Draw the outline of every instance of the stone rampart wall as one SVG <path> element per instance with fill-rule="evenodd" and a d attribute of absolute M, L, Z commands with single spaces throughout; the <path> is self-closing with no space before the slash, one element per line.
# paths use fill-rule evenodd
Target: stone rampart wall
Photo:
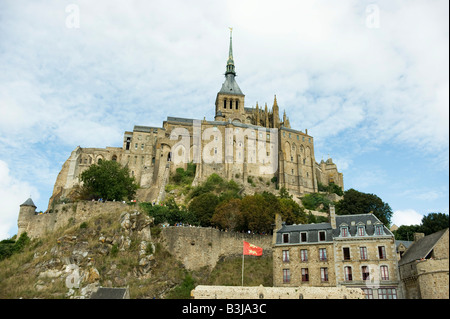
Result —
<path fill-rule="evenodd" d="M 261 286 L 255 287 L 218 286 L 204 286 L 200 285 L 191 291 L 191 296 L 195 299 L 364 299 L 364 295 L 362 290 L 358 288 L 334 287 L 265 287 Z"/>
<path fill-rule="evenodd" d="M 162 243 L 167 250 L 181 261 L 188 269 L 193 270 L 206 266 L 213 268 L 216 264 L 221 256 L 242 255 L 244 240 L 250 243 L 263 248 L 263 256 L 272 254 L 272 235 L 258 235 L 243 233 L 221 231 L 213 228 L 191 227 L 165 227 L 162 231 Z"/>

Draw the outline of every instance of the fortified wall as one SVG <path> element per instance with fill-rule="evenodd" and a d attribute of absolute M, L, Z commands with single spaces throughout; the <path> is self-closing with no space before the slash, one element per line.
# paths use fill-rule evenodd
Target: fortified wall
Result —
<path fill-rule="evenodd" d="M 18 229 L 17 238 L 25 231 L 30 238 L 41 237 L 48 233 L 53 232 L 62 227 L 67 226 L 69 222 L 76 223 L 81 223 L 91 218 L 102 214 L 135 210 L 135 207 L 119 202 L 108 202 L 106 203 L 86 201 L 82 201 L 74 203 L 58 204 L 54 206 L 51 213 L 36 214 L 34 205 L 27 200 L 20 208 L 18 220 Z"/>
<path fill-rule="evenodd" d="M 189 269 L 198 269 L 206 266 L 213 268 L 222 256 L 242 255 L 243 239 L 264 249 L 263 256 L 272 256 L 272 235 L 256 235 L 252 234 L 221 231 L 213 228 L 193 227 L 163 227 L 160 240 L 165 249 L 179 260 Z M 131 206 L 118 202 L 109 202 L 103 203 L 99 202 L 83 201 L 72 203 L 54 205 L 52 213 L 36 214 L 33 202 L 29 198 L 20 208 L 18 223 L 18 236 L 24 232 L 31 238 L 38 238 L 55 231 L 62 227 L 66 227 L 69 223 L 78 224 L 103 214 L 120 214 L 124 212 L 131 212 L 136 210 L 136 206 Z"/>
<path fill-rule="evenodd" d="M 243 240 L 247 241 L 255 245 L 263 248 L 263 256 L 272 256 L 272 235 L 260 235 L 232 232 L 225 232 L 213 228 L 191 227 L 168 227 L 162 229 L 162 243 L 166 250 L 167 250 L 184 264 L 187 269 L 191 270 L 195 270 L 205 266 L 213 268 L 222 256 L 242 255 L 243 249 Z"/>
<path fill-rule="evenodd" d="M 364 294 L 362 290 L 358 288 L 336 287 L 264 287 L 261 285 L 257 287 L 216 286 L 206 286 L 200 285 L 191 291 L 191 296 L 195 299 L 364 299 Z"/>

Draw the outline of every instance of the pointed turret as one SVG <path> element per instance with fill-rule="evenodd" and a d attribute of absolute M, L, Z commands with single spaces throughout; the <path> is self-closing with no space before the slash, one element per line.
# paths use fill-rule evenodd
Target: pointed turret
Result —
<path fill-rule="evenodd" d="M 274 96 L 273 113 L 273 128 L 279 128 L 279 108 L 277 102 L 276 95 Z"/>
<path fill-rule="evenodd" d="M 260 112 L 258 104 L 258 102 L 256 102 L 256 125 L 259 126 L 260 124 Z"/>
<path fill-rule="evenodd" d="M 269 125 L 269 118 L 268 114 L 269 116 L 268 112 L 267 103 L 265 103 L 265 127 L 267 127 L 268 129 Z"/>

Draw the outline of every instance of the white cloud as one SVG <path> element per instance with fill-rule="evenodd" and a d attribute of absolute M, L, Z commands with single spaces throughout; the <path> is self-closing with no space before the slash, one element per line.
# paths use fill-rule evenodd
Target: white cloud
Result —
<path fill-rule="evenodd" d="M 413 209 L 406 209 L 402 210 L 395 210 L 393 213 L 392 220 L 391 218 L 391 223 L 397 225 L 397 226 L 406 225 L 417 225 L 421 224 L 421 221 L 423 217 L 424 216 L 417 212 Z"/>
<path fill-rule="evenodd" d="M 17 222 L 19 210 L 19 206 L 31 195 L 34 201 L 35 200 L 39 199 L 39 192 L 32 186 L 29 183 L 18 180 L 11 176 L 10 171 L 6 162 L 0 160 L 0 197 L 1 201 L 0 216 L 0 240 L 11 237 L 13 235 L 17 232 Z"/>

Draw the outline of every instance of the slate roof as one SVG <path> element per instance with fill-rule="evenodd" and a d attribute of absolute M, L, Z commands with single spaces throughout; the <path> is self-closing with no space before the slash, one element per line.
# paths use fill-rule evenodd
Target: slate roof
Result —
<path fill-rule="evenodd" d="M 36 207 L 36 206 L 32 200 L 31 198 L 28 198 L 24 203 L 19 206 L 31 206 Z"/>
<path fill-rule="evenodd" d="M 357 226 L 365 226 L 365 236 L 374 236 L 375 232 L 375 225 L 383 225 L 383 236 L 394 236 L 378 219 L 374 214 L 357 214 L 355 215 L 336 215 L 336 229 L 332 229 L 331 224 L 329 223 L 310 224 L 290 225 L 283 224 L 282 228 L 277 233 L 276 244 L 284 244 L 282 241 L 282 234 L 289 233 L 289 244 L 300 244 L 300 233 L 305 232 L 307 233 L 307 243 L 314 243 L 319 242 L 319 231 L 325 231 L 326 233 L 325 242 L 329 242 L 341 237 L 340 236 L 340 226 L 347 226 L 351 237 L 357 235 Z"/>
<path fill-rule="evenodd" d="M 99 287 L 97 291 L 92 293 L 90 297 L 90 299 L 128 299 L 129 297 L 127 293 L 127 288 L 115 288 Z"/>
<path fill-rule="evenodd" d="M 419 259 L 424 258 L 429 254 L 436 244 L 446 232 L 448 228 L 437 232 L 424 237 L 413 243 L 403 255 L 401 260 L 399 262 L 399 266 L 409 263 L 416 260 L 421 260 Z"/>
<path fill-rule="evenodd" d="M 224 83 L 223 83 L 220 91 L 218 92 L 220 93 L 227 94 L 240 95 L 244 95 L 236 82 L 233 74 L 227 74 Z"/>

